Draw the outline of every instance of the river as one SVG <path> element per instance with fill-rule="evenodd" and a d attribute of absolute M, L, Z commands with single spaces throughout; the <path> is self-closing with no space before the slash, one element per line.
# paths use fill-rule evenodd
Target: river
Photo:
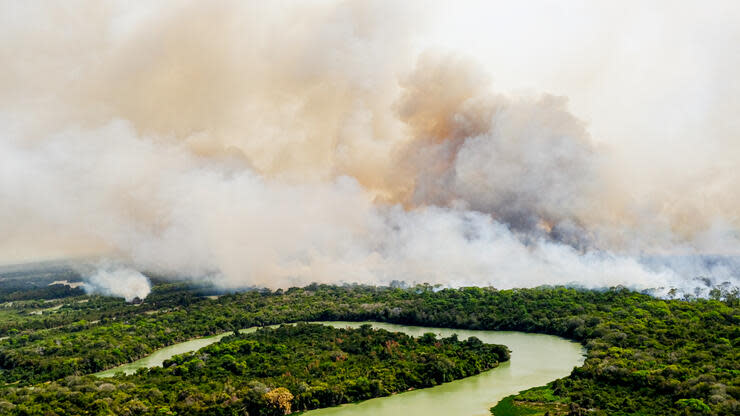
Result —
<path fill-rule="evenodd" d="M 478 375 L 440 385 L 432 388 L 422 389 L 356 403 L 305 412 L 303 416 L 359 416 L 382 415 L 422 416 L 451 415 L 480 416 L 490 415 L 489 408 L 505 397 L 525 389 L 546 384 L 551 381 L 568 375 L 574 367 L 583 365 L 585 351 L 580 344 L 555 336 L 509 331 L 468 330 L 410 326 L 376 322 L 315 322 L 336 327 L 356 327 L 368 323 L 374 327 L 416 336 L 431 332 L 444 337 L 457 333 L 461 340 L 474 335 L 484 342 L 506 345 L 511 351 L 511 359 L 494 369 Z M 229 333 L 185 342 L 161 349 L 138 361 L 95 374 L 102 377 L 111 376 L 117 372 L 123 371 L 129 374 L 142 367 L 162 366 L 163 361 L 175 355 L 196 350 L 218 341 Z M 257 328 L 247 328 L 239 332 L 253 332 Z"/>

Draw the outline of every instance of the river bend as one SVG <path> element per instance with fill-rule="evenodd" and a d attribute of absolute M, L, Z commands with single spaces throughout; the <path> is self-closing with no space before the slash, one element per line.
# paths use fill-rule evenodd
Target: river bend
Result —
<path fill-rule="evenodd" d="M 551 381 L 569 375 L 573 368 L 582 365 L 586 353 L 581 345 L 556 336 L 509 331 L 468 330 L 411 326 L 376 322 L 315 322 L 336 327 L 356 327 L 368 323 L 374 327 L 416 336 L 431 332 L 443 337 L 457 334 L 461 340 L 475 335 L 485 343 L 504 344 L 511 350 L 511 359 L 494 369 L 478 375 L 432 387 L 340 406 L 314 410 L 302 414 L 306 416 L 364 416 L 387 415 L 418 416 L 446 416 L 450 415 L 473 416 L 490 415 L 489 409 L 504 397 L 532 387 L 543 385 Z M 163 348 L 140 360 L 98 373 L 99 377 L 108 377 L 122 371 L 128 374 L 135 372 L 137 368 L 160 366 L 167 359 L 175 355 L 197 350 L 218 341 L 229 333 L 192 340 Z M 257 327 L 239 330 L 244 333 L 256 331 Z"/>

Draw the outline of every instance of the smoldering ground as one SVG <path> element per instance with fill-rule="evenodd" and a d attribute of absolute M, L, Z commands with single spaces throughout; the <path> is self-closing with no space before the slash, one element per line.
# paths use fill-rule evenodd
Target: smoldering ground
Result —
<path fill-rule="evenodd" d="M 432 8 L 421 3 L 373 2 L 164 2 L 157 5 L 78 1 L 52 7 L 3 2 L 0 83 L 0 246 L 4 262 L 71 256 L 96 256 L 109 265 L 89 273 L 90 289 L 128 297 L 145 295 L 138 269 L 176 276 L 203 276 L 223 287 L 300 285 L 311 282 L 387 283 L 396 280 L 461 285 L 491 285 L 503 288 L 556 284 L 692 290 L 699 275 L 714 284 L 738 285 L 737 261 L 740 221 L 737 194 L 740 178 L 732 167 L 740 154 L 737 125 L 707 117 L 706 136 L 696 141 L 682 137 L 667 148 L 662 137 L 636 147 L 634 137 L 605 140 L 590 135 L 590 126 L 571 110 L 567 97 L 544 93 L 511 93 L 496 87 L 495 75 L 477 56 L 424 44 L 424 33 L 435 28 Z M 737 56 L 717 53 L 705 65 L 737 67 Z M 718 267 L 699 255 L 723 255 L 728 267 Z M 653 123 L 682 122 L 658 110 Z M 650 91 L 624 91 L 636 103 Z M 644 164 L 644 149 L 654 152 L 655 163 Z M 679 166 L 661 173 L 667 158 Z M 728 43 L 739 31 L 727 26 Z"/>

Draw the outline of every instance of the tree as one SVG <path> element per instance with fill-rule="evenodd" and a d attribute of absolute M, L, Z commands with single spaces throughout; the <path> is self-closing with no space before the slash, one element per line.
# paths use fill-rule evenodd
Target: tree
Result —
<path fill-rule="evenodd" d="M 291 413 L 291 402 L 294 397 L 292 393 L 287 389 L 283 387 L 279 387 L 270 391 L 265 394 L 265 397 L 270 405 L 272 407 L 281 412 L 283 415 Z"/>

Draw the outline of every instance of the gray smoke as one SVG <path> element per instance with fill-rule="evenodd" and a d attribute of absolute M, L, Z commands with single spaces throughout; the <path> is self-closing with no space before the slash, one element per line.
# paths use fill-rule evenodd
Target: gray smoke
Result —
<path fill-rule="evenodd" d="M 496 73 L 475 62 L 488 59 L 429 47 L 425 33 L 441 30 L 434 17 L 446 4 L 371 2 L 278 3 L 221 1 L 138 4 L 80 1 L 71 6 L 1 3 L 0 84 L 0 262 L 81 256 L 101 258 L 103 265 L 87 273 L 89 290 L 133 299 L 147 294 L 149 282 L 138 271 L 207 279 L 222 287 L 303 285 L 312 282 L 388 283 L 394 280 L 460 285 L 491 285 L 504 288 L 560 283 L 595 288 L 619 285 L 665 293 L 672 287 L 686 291 L 718 284 L 739 285 L 733 256 L 740 254 L 740 221 L 737 192 L 740 180 L 732 167 L 740 155 L 737 125 L 715 117 L 705 119 L 705 137 L 666 144 L 663 139 L 625 137 L 604 142 L 590 134 L 591 127 L 570 110 L 567 98 L 551 94 L 506 92 L 491 81 Z M 707 61 L 738 70 L 738 56 L 716 53 Z M 651 91 L 625 89 L 622 96 L 638 105 Z M 682 123 L 671 113 L 655 111 L 653 124 Z M 618 135 L 625 129 L 601 122 L 596 129 Z M 721 255 L 728 267 L 705 261 L 707 255 Z M 474 39 L 501 43 L 513 62 L 517 55 L 499 39 Z M 729 39 L 738 39 L 734 25 L 722 25 Z M 686 102 L 686 108 L 705 108 L 707 104 Z M 497 65 L 510 69 L 513 64 L 502 59 Z"/>

